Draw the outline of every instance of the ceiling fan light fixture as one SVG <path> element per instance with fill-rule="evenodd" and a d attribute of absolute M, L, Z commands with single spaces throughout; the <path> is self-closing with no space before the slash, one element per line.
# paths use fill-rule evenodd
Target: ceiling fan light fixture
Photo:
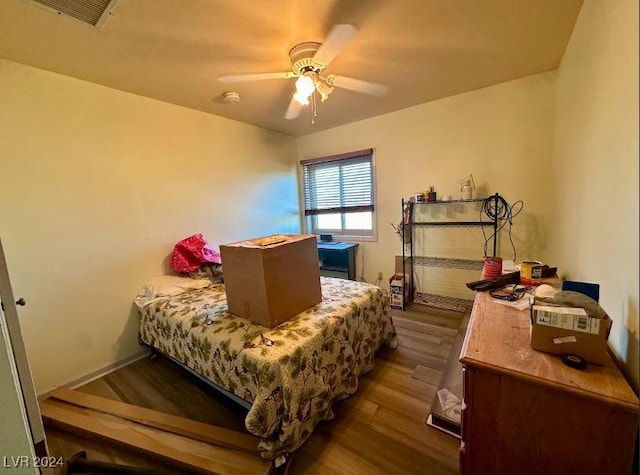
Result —
<path fill-rule="evenodd" d="M 296 80 L 295 87 L 296 85 L 296 92 L 293 97 L 298 102 L 302 105 L 309 105 L 309 98 L 315 90 L 315 85 L 312 76 L 313 73 L 307 72 Z"/>
<path fill-rule="evenodd" d="M 333 91 L 334 89 L 325 79 L 318 74 L 315 83 L 315 87 L 321 98 L 321 102 L 324 102 Z"/>
<path fill-rule="evenodd" d="M 293 97 L 299 104 L 305 106 L 310 104 L 309 98 L 311 96 L 305 96 L 299 93 L 299 92 L 295 92 L 297 93 L 294 93 Z"/>

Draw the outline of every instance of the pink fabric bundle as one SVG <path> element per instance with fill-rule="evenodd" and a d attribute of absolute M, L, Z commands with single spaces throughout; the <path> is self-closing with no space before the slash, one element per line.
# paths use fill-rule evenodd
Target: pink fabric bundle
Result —
<path fill-rule="evenodd" d="M 220 254 L 209 246 L 202 234 L 196 234 L 178 242 L 174 247 L 170 262 L 170 266 L 174 271 L 187 273 L 194 271 L 202 265 L 206 263 L 221 263 L 221 258 Z"/>

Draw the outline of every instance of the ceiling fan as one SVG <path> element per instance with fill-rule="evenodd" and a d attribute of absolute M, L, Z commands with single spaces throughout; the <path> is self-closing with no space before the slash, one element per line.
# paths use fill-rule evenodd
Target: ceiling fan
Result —
<path fill-rule="evenodd" d="M 345 24 L 338 24 L 333 27 L 323 43 L 311 42 L 304 42 L 293 46 L 289 52 L 292 67 L 290 72 L 275 72 L 236 74 L 223 75 L 217 79 L 222 83 L 231 83 L 273 79 L 283 79 L 298 78 L 295 83 L 296 91 L 293 95 L 284 117 L 288 119 L 294 119 L 299 116 L 304 106 L 311 104 L 312 110 L 312 122 L 316 115 L 315 91 L 319 94 L 322 102 L 330 95 L 335 86 L 356 92 L 378 96 L 383 95 L 387 90 L 386 86 L 353 78 L 331 74 L 324 76 L 323 71 L 335 58 L 353 39 L 357 33 L 357 29 L 353 25 Z"/>

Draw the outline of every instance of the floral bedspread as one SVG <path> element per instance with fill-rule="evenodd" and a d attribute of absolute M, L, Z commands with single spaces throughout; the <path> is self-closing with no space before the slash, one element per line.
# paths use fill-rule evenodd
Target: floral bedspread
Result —
<path fill-rule="evenodd" d="M 252 404 L 244 422 L 248 431 L 262 438 L 259 448 L 263 457 L 271 459 L 282 453 L 293 451 L 307 439 L 317 423 L 333 418 L 332 403 L 356 392 L 360 375 L 374 367 L 374 352 L 383 345 L 392 348 L 397 347 L 397 338 L 390 314 L 388 297 L 375 285 L 321 276 L 322 302 L 277 327 L 269 329 L 228 313 L 224 284 L 217 284 L 203 289 L 191 290 L 176 296 L 157 300 L 141 309 L 140 337 L 141 341 L 176 359 L 226 390 Z"/>

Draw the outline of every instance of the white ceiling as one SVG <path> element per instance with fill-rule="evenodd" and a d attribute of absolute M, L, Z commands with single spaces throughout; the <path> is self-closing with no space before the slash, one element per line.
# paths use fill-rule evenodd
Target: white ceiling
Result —
<path fill-rule="evenodd" d="M 562 56 L 583 0 L 120 0 L 117 11 L 101 31 L 34 5 L 27 0 L 0 0 L 0 57 L 7 59 L 296 136 L 307 134 L 467 91 L 556 68 Z M 384 97 L 372 97 L 337 88 L 325 103 L 320 103 L 314 126 L 307 110 L 292 122 L 283 118 L 294 88 L 294 78 L 226 85 L 217 82 L 218 76 L 229 73 L 287 71 L 290 67 L 288 50 L 302 41 L 322 41 L 332 26 L 343 22 L 357 26 L 359 34 L 325 71 L 383 84 L 390 88 Z M 242 102 L 228 105 L 221 100 L 223 91 L 238 91 Z"/>

